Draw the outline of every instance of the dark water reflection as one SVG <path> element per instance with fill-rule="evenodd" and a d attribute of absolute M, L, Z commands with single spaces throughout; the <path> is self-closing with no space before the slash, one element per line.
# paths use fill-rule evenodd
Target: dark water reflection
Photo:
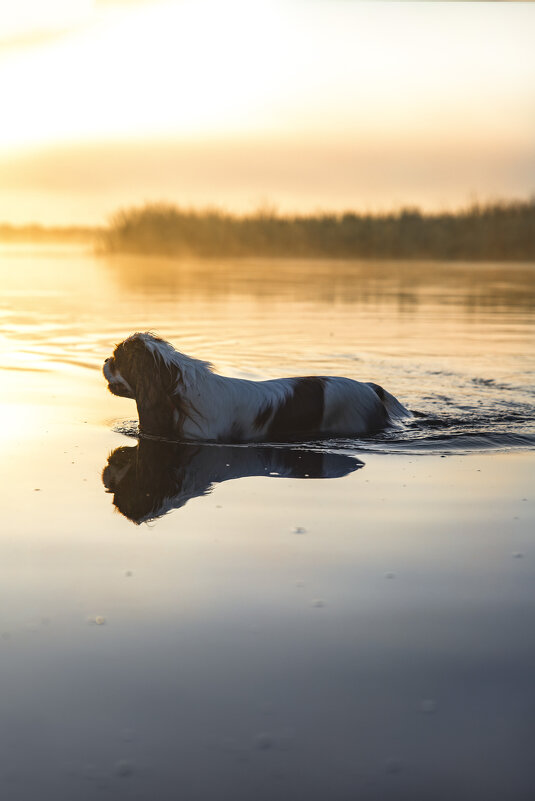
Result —
<path fill-rule="evenodd" d="M 108 492 L 113 494 L 113 503 L 120 513 L 135 523 L 148 522 L 184 505 L 188 500 L 206 495 L 220 482 L 246 477 L 263 476 L 303 479 L 334 478 L 345 476 L 364 466 L 363 462 L 353 457 L 333 453 L 283 447 L 231 446 L 180 444 L 141 439 L 137 445 L 118 447 L 111 453 L 102 474 L 102 481 Z"/>

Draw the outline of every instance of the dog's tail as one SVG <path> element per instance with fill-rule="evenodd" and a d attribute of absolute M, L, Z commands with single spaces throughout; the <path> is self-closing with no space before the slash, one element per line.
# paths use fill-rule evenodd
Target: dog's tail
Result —
<path fill-rule="evenodd" d="M 397 398 L 387 391 L 381 386 L 369 381 L 369 385 L 374 391 L 382 402 L 386 411 L 390 422 L 394 423 L 398 421 L 412 416 L 412 414 Z"/>

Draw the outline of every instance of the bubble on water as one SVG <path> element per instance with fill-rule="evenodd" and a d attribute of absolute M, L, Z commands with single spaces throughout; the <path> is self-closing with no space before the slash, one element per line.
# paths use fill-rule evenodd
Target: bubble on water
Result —
<path fill-rule="evenodd" d="M 316 608 L 321 608 L 325 606 L 325 602 L 322 598 L 312 599 L 312 606 Z"/>
<path fill-rule="evenodd" d="M 107 622 L 105 617 L 100 615 L 98 615 L 94 616 L 88 617 L 87 622 L 92 625 L 102 626 L 106 624 L 106 622 Z"/>
<path fill-rule="evenodd" d="M 257 749 L 262 750 L 270 750 L 273 746 L 273 739 L 271 735 L 267 732 L 262 732 L 257 734 L 255 738 L 255 745 Z"/>
<path fill-rule="evenodd" d="M 427 714 L 432 714 L 436 711 L 437 705 L 435 700 L 429 698 L 427 699 L 422 699 L 420 703 L 420 708 L 419 706 L 421 712 Z"/>
<path fill-rule="evenodd" d="M 123 777 L 127 777 L 133 774 L 133 764 L 130 760 L 122 759 L 115 764 L 115 771 L 118 776 Z"/>
<path fill-rule="evenodd" d="M 385 772 L 392 775 L 400 773 L 402 770 L 402 763 L 399 759 L 395 758 L 388 758 L 385 762 Z"/>
<path fill-rule="evenodd" d="M 292 533 L 297 534 L 303 534 L 307 531 L 305 527 L 301 526 L 294 526 L 292 529 Z"/>

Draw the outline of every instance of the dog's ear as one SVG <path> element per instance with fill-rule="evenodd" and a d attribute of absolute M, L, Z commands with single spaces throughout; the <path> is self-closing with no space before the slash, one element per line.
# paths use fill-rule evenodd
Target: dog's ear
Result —
<path fill-rule="evenodd" d="M 158 353 L 149 348 L 141 335 L 134 335 L 117 347 L 116 356 L 122 373 L 132 388 L 137 406 L 141 432 L 157 436 L 172 436 L 175 413 L 171 398 L 176 380 L 176 368 L 164 362 Z"/>
<path fill-rule="evenodd" d="M 135 394 L 141 431 L 145 433 L 160 436 L 171 436 L 174 428 L 175 407 L 172 400 L 173 390 L 173 368 L 165 364 L 157 354 L 151 353 L 145 349 L 143 361 L 136 376 Z"/>

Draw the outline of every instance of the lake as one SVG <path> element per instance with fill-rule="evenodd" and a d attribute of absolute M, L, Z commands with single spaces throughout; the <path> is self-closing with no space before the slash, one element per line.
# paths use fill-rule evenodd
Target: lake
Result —
<path fill-rule="evenodd" d="M 0 789 L 9 801 L 119 799 L 335 801 L 527 800 L 534 795 L 535 507 L 533 491 L 535 432 L 535 264 L 276 260 L 187 261 L 96 255 L 85 246 L 0 244 L 0 420 L 2 515 L 0 550 Z M 115 345 L 133 331 L 154 330 L 185 353 L 213 362 L 219 373 L 257 379 L 291 375 L 341 375 L 381 384 L 417 414 L 402 427 L 373 436 L 295 445 L 218 446 L 138 440 L 135 403 L 109 394 L 100 369 Z"/>

